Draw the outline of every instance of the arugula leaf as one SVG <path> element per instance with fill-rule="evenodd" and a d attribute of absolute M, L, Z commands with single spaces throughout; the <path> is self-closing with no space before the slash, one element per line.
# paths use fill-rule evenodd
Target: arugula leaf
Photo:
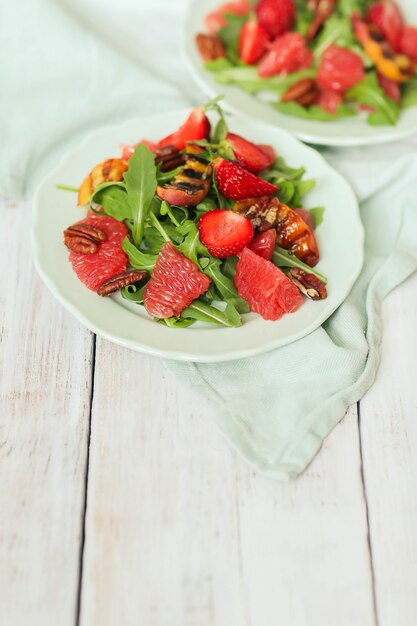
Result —
<path fill-rule="evenodd" d="M 372 1 L 373 0 L 338 0 L 338 11 L 350 19 L 352 14 L 356 12 L 364 16 Z"/>
<path fill-rule="evenodd" d="M 309 273 L 316 275 L 325 285 L 327 282 L 327 278 L 323 275 L 318 272 L 298 259 L 295 255 L 291 254 L 286 250 L 278 246 L 277 245 L 272 255 L 271 261 L 278 267 L 297 267 L 304 270 Z"/>
<path fill-rule="evenodd" d="M 372 125 L 395 125 L 398 119 L 400 112 L 400 108 L 394 101 L 387 97 L 379 85 L 377 79 L 375 72 L 371 72 L 362 80 L 346 92 L 346 97 L 362 104 L 373 106 L 376 112 L 368 114 L 368 123 Z"/>
<path fill-rule="evenodd" d="M 238 51 L 239 39 L 239 35 L 243 24 L 247 21 L 248 17 L 247 15 L 235 15 L 227 12 L 224 16 L 226 21 L 226 25 L 218 31 L 218 35 L 222 41 L 225 47 L 227 57 L 234 63 L 237 63 L 239 59 Z"/>
<path fill-rule="evenodd" d="M 222 273 L 229 278 L 233 280 L 236 272 L 236 267 L 238 259 L 238 257 L 233 255 L 228 257 L 223 261 L 222 268 Z"/>
<path fill-rule="evenodd" d="M 281 202 L 288 205 L 293 197 L 295 192 L 295 184 L 289 181 L 284 178 L 276 179 L 275 185 L 279 187 L 279 190 L 277 194 L 278 197 Z"/>
<path fill-rule="evenodd" d="M 213 73 L 220 72 L 226 69 L 229 69 L 235 66 L 230 61 L 224 57 L 220 58 L 206 62 L 204 66 L 209 71 Z"/>
<path fill-rule="evenodd" d="M 146 253 L 140 251 L 126 236 L 122 243 L 122 248 L 126 253 L 128 255 L 129 263 L 134 269 L 138 269 L 145 270 L 151 272 L 156 264 L 157 256 L 158 255 Z"/>
<path fill-rule="evenodd" d="M 200 241 L 198 228 L 195 222 L 191 220 L 187 220 L 176 230 L 179 234 L 184 236 L 184 239 L 178 247 L 180 252 L 197 264 L 198 262 L 198 256 L 203 256 L 207 257 L 210 256 L 208 250 Z"/>
<path fill-rule="evenodd" d="M 314 44 L 313 53 L 315 58 L 319 59 L 327 48 L 332 44 L 336 44 L 345 47 L 349 47 L 356 42 L 353 32 L 350 19 L 333 14 L 326 20 L 320 33 L 316 39 Z"/>
<path fill-rule="evenodd" d="M 334 114 L 329 113 L 320 107 L 318 106 L 313 106 L 306 108 L 295 102 L 278 102 L 271 105 L 282 113 L 297 117 L 320 121 L 332 121 L 336 119 L 352 116 L 357 113 L 348 105 L 344 103 L 339 104 L 338 108 Z"/>
<path fill-rule="evenodd" d="M 100 184 L 92 195 L 90 201 L 98 204 L 102 206 L 105 213 L 119 221 L 132 218 L 132 212 L 128 200 L 128 196 L 124 182 L 117 183 L 113 182 Z"/>
<path fill-rule="evenodd" d="M 121 294 L 124 299 L 135 302 L 140 305 L 144 303 L 144 292 L 146 285 L 143 285 L 138 289 L 134 284 L 123 287 L 121 290 Z"/>
<path fill-rule="evenodd" d="M 403 92 L 401 102 L 401 108 L 404 109 L 417 105 L 417 78 L 415 78 L 410 81 L 404 84 L 403 88 Z"/>
<path fill-rule="evenodd" d="M 268 78 L 260 78 L 255 67 L 251 66 L 240 66 L 236 67 L 232 66 L 215 72 L 213 78 L 218 82 L 222 84 L 230 84 L 238 86 L 252 94 L 262 91 L 266 91 L 280 95 L 295 83 L 304 78 L 314 78 L 317 72 L 313 68 L 301 70 L 285 76 L 275 76 Z M 207 69 L 211 68 L 206 65 Z"/>
<path fill-rule="evenodd" d="M 230 307 L 223 312 L 216 308 L 203 302 L 199 299 L 195 299 L 191 305 L 183 310 L 181 314 L 181 319 L 186 319 L 190 318 L 196 320 L 212 323 L 229 327 L 233 327 L 240 326 L 242 322 L 240 316 L 238 321 L 235 314 Z"/>
<path fill-rule="evenodd" d="M 160 171 L 158 167 L 157 174 L 157 180 L 159 185 L 162 185 L 172 180 L 184 169 L 184 165 L 181 165 L 176 168 L 172 170 L 165 172 Z"/>
<path fill-rule="evenodd" d="M 237 298 L 239 297 L 238 293 L 233 281 L 222 273 L 221 268 L 222 260 L 211 257 L 208 264 L 202 267 L 203 272 L 212 280 L 221 296 L 225 300 Z"/>
<path fill-rule="evenodd" d="M 325 208 L 326 207 L 320 206 L 309 209 L 309 211 L 314 223 L 314 227 L 316 228 L 323 222 L 324 216 Z"/>
<path fill-rule="evenodd" d="M 182 319 L 174 317 L 170 317 L 172 318 L 158 319 L 156 321 L 169 327 L 178 327 L 182 328 L 187 327 L 195 323 L 196 319 Z"/>
<path fill-rule="evenodd" d="M 154 196 L 157 184 L 156 171 L 153 154 L 144 144 L 139 144 L 136 148 L 132 156 L 129 161 L 129 166 L 124 175 L 124 179 L 128 196 L 128 200 L 133 220 L 132 234 L 135 245 L 139 246 L 143 237 L 144 225 L 147 214 Z"/>

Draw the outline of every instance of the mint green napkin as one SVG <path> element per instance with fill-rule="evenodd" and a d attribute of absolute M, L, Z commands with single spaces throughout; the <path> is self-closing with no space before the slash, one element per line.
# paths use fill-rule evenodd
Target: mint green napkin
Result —
<path fill-rule="evenodd" d="M 273 478 L 285 479 L 297 476 L 311 461 L 327 434 L 343 416 L 347 407 L 359 399 L 373 382 L 378 364 L 378 349 L 381 337 L 380 304 L 385 295 L 414 271 L 417 266 L 417 161 L 414 140 L 376 148 L 324 151 L 324 156 L 351 181 L 361 201 L 361 209 L 366 232 L 366 257 L 363 272 L 346 301 L 321 328 L 296 343 L 257 357 L 220 364 L 166 363 L 180 380 L 212 405 L 219 428 L 234 448 L 259 471 Z M 146 3 L 124 0 L 116 9 L 112 0 L 22 0 L 3 4 L 0 25 L 0 58 L 8 61 L 0 65 L 0 190 L 9 194 L 31 193 L 45 171 L 72 145 L 93 128 L 134 115 L 160 112 L 200 102 L 205 98 L 193 85 L 179 57 L 179 36 L 185 0 L 154 0 Z"/>

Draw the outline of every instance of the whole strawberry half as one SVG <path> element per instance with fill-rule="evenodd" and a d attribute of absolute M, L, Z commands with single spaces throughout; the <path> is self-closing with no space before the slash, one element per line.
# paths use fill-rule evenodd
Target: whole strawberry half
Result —
<path fill-rule="evenodd" d="M 269 36 L 266 30 L 259 23 L 255 17 L 253 17 L 242 26 L 239 37 L 239 56 L 242 61 L 248 64 L 255 64 L 265 52 L 269 41 Z"/>
<path fill-rule="evenodd" d="M 201 241 L 207 248 L 212 256 L 222 258 L 236 254 L 240 251 L 252 240 L 254 232 L 252 224 L 247 218 L 232 211 L 228 210 L 215 209 L 204 214 L 200 219 L 198 223 L 198 227 Z"/>
<path fill-rule="evenodd" d="M 385 39 L 389 42 L 394 51 L 399 51 L 401 36 L 404 25 L 400 11 L 397 5 L 391 0 L 386 0 L 372 4 L 367 14 L 367 20 L 377 26 L 380 30 Z"/>
<path fill-rule="evenodd" d="M 158 142 L 158 147 L 172 145 L 176 147 L 180 150 L 184 150 L 186 142 L 208 138 L 211 130 L 210 123 L 202 108 L 194 108 L 184 123 L 173 133 L 165 137 Z"/>
<path fill-rule="evenodd" d="M 256 7 L 256 12 L 260 25 L 263 26 L 272 37 L 276 37 L 290 30 L 294 23 L 296 10 L 294 0 L 260 0 Z"/>
<path fill-rule="evenodd" d="M 258 177 L 244 169 L 236 163 L 228 161 L 220 157 L 214 160 L 213 165 L 216 177 L 216 182 L 220 192 L 227 198 L 235 200 L 271 195 L 279 189 L 270 183 Z"/>
<path fill-rule="evenodd" d="M 273 152 L 272 162 L 271 159 L 272 153 L 268 156 L 265 152 L 264 149 L 236 134 L 228 132 L 227 139 L 233 150 L 235 156 L 239 164 L 246 169 L 255 174 L 268 167 L 272 164 L 275 159 L 275 153 Z"/>

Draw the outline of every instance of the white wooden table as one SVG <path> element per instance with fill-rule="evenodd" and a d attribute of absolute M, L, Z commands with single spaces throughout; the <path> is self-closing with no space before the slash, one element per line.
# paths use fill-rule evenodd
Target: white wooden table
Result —
<path fill-rule="evenodd" d="M 55 301 L 34 272 L 29 245 L 29 205 L 3 201 L 0 205 L 0 349 L 0 626 L 251 626 L 414 626 L 417 622 L 417 324 L 417 275 L 399 288 L 383 303 L 384 332 L 381 366 L 376 383 L 358 406 L 353 406 L 302 478 L 285 485 L 256 475 L 228 446 L 217 432 L 210 413 L 166 371 L 159 360 L 124 349 L 91 334 Z"/>

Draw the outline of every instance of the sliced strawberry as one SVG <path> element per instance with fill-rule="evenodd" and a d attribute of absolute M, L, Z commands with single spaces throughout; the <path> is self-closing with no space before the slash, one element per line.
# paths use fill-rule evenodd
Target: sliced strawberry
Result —
<path fill-rule="evenodd" d="M 332 44 L 326 50 L 321 59 L 317 79 L 319 86 L 324 90 L 336 92 L 342 94 L 357 83 L 363 79 L 365 75 L 363 66 L 363 62 L 360 56 L 353 52 L 336 44 Z"/>
<path fill-rule="evenodd" d="M 212 256 L 220 258 L 224 258 L 235 254 L 241 250 L 252 240 L 254 231 L 251 222 L 246 218 L 232 211 L 228 210 L 215 209 L 204 214 L 200 219 L 198 223 L 198 227 L 201 241 L 207 248 Z"/>
<path fill-rule="evenodd" d="M 303 208 L 297 208 L 293 209 L 304 221 L 311 230 L 312 231 L 314 231 L 315 225 L 314 226 L 314 221 L 309 212 L 309 211 Z"/>
<path fill-rule="evenodd" d="M 243 298 L 249 303 L 250 310 L 259 313 L 265 320 L 277 320 L 285 313 L 291 313 L 297 310 L 302 304 L 302 297 L 298 289 L 283 272 L 270 261 L 261 257 L 245 246 L 239 254 L 234 281 L 239 294 Z"/>
<path fill-rule="evenodd" d="M 401 95 L 400 88 L 398 83 L 388 78 L 381 73 L 377 72 L 377 77 L 379 85 L 386 95 L 395 102 L 399 104 L 401 100 Z"/>
<path fill-rule="evenodd" d="M 401 35 L 400 44 L 400 51 L 417 63 L 417 27 L 406 26 L 403 30 Z"/>
<path fill-rule="evenodd" d="M 205 21 L 207 27 L 210 32 L 214 34 L 226 25 L 225 15 L 229 14 L 238 15 L 244 15 L 248 14 L 251 8 L 249 0 L 236 0 L 233 2 L 228 2 L 220 6 L 206 16 Z"/>
<path fill-rule="evenodd" d="M 260 147 L 238 135 L 228 132 L 227 139 L 231 146 L 238 163 L 243 167 L 253 173 L 258 173 L 262 170 L 271 165 L 271 160 Z M 275 152 L 274 154 L 274 161 L 275 159 Z"/>
<path fill-rule="evenodd" d="M 264 78 L 272 76 L 276 74 L 287 74 L 310 66 L 312 62 L 313 58 L 312 52 L 307 48 L 305 41 L 300 33 L 288 32 L 275 40 L 270 46 L 268 51 L 261 60 L 258 66 L 258 73 L 260 77 Z"/>
<path fill-rule="evenodd" d="M 270 228 L 256 236 L 248 247 L 251 250 L 260 256 L 270 261 L 275 248 L 277 236 L 277 232 L 274 228 Z"/>
<path fill-rule="evenodd" d="M 173 133 L 160 140 L 158 143 L 158 147 L 170 145 L 176 146 L 179 150 L 183 150 L 187 142 L 208 138 L 210 134 L 210 123 L 203 110 L 199 108 L 195 108 L 190 114 L 185 122 Z"/>
<path fill-rule="evenodd" d="M 339 93 L 334 91 L 326 90 L 321 90 L 318 98 L 315 104 L 323 109 L 328 113 L 332 114 L 336 113 L 339 105 L 343 100 L 343 96 Z"/>
<path fill-rule="evenodd" d="M 267 144 L 257 144 L 258 149 L 262 151 L 266 156 L 268 159 L 268 166 L 266 167 L 270 167 L 275 161 L 277 157 L 276 151 L 275 150 L 271 145 Z"/>
<path fill-rule="evenodd" d="M 402 31 L 404 26 L 403 20 L 398 6 L 391 0 L 386 0 L 374 3 L 370 8 L 367 14 L 367 20 L 377 26 L 380 30 L 385 39 L 389 42 L 394 51 L 399 51 Z"/>
<path fill-rule="evenodd" d="M 243 25 L 239 37 L 239 56 L 242 61 L 248 64 L 253 64 L 257 62 L 266 51 L 269 40 L 268 32 L 257 22 L 256 18 L 252 18 Z"/>
<path fill-rule="evenodd" d="M 283 34 L 291 29 L 294 23 L 296 10 L 294 0 L 260 0 L 257 4 L 255 9 L 259 22 L 273 38 Z"/>
<path fill-rule="evenodd" d="M 165 242 L 162 247 L 157 259 L 151 278 L 145 287 L 144 296 L 144 305 L 149 314 L 157 318 L 162 319 L 180 315 L 183 309 L 190 305 L 192 301 L 208 290 L 211 280 L 197 268 L 196 264 L 176 250 L 171 242 Z"/>
<path fill-rule="evenodd" d="M 216 180 L 219 190 L 225 197 L 236 200 L 271 195 L 276 192 L 279 188 L 264 180 L 259 178 L 236 164 L 219 157 L 213 163 L 216 175 Z"/>

